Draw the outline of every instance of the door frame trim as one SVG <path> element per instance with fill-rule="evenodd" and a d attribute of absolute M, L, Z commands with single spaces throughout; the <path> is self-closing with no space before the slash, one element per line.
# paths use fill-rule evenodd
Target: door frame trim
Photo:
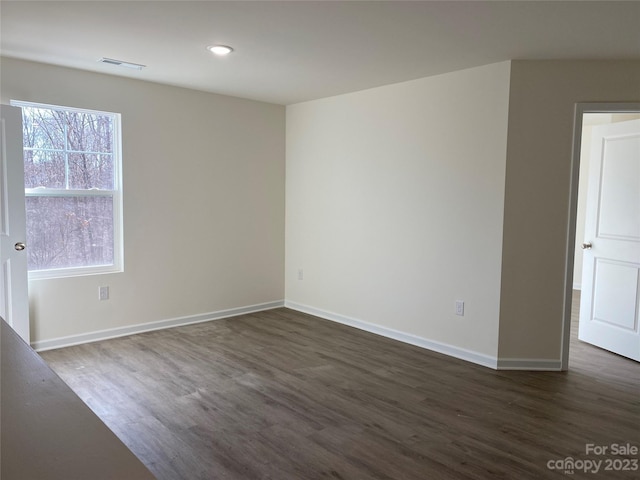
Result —
<path fill-rule="evenodd" d="M 564 371 L 568 370 L 570 341 L 573 281 L 576 228 L 581 146 L 582 140 L 582 122 L 584 113 L 640 113 L 640 102 L 580 102 L 575 104 L 572 151 L 569 192 L 569 208 L 566 253 L 564 306 L 563 325 L 561 336 L 561 369 Z"/>

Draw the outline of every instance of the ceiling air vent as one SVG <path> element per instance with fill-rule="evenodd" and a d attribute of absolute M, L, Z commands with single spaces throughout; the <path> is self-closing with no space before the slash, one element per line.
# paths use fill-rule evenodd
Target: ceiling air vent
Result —
<path fill-rule="evenodd" d="M 99 62 L 116 66 L 132 69 L 141 70 L 146 67 L 145 65 L 128 62 L 109 58 L 103 57 L 97 61 Z"/>

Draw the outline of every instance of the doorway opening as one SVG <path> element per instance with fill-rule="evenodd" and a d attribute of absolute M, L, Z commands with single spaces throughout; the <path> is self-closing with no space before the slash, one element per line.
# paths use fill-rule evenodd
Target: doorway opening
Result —
<path fill-rule="evenodd" d="M 562 343 L 562 370 L 569 369 L 569 352 L 573 349 L 572 358 L 587 355 L 640 359 L 640 328 L 639 324 L 640 296 L 639 274 L 640 268 L 640 103 L 576 104 L 574 129 L 569 231 L 568 235 L 564 325 Z"/>

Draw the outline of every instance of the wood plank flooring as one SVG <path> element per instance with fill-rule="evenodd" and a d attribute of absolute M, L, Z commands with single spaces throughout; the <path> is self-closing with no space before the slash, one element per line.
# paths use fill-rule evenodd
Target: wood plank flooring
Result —
<path fill-rule="evenodd" d="M 547 469 L 547 462 L 572 457 L 577 460 L 638 459 L 638 455 L 596 457 L 585 452 L 585 444 L 607 445 L 628 443 L 640 447 L 640 364 L 573 340 L 569 373 L 495 371 L 284 308 L 229 319 L 149 333 L 42 353 L 47 362 L 148 467 L 160 480 L 197 479 L 481 479 L 498 478 L 521 479 L 564 478 L 564 472 Z M 576 471 L 569 478 L 638 479 L 639 471 L 604 471 L 604 463 L 598 474 Z"/>

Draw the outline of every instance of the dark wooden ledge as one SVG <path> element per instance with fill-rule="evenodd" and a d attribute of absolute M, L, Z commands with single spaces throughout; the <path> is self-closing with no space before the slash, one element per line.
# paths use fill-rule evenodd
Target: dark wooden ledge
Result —
<path fill-rule="evenodd" d="M 155 478 L 139 460 L 49 367 L 33 349 L 29 346 L 2 320 L 1 325 L 1 356 L 0 458 L 1 466 L 0 477 L 4 480 L 64 480 L 81 479 L 104 480 L 143 480 Z"/>

